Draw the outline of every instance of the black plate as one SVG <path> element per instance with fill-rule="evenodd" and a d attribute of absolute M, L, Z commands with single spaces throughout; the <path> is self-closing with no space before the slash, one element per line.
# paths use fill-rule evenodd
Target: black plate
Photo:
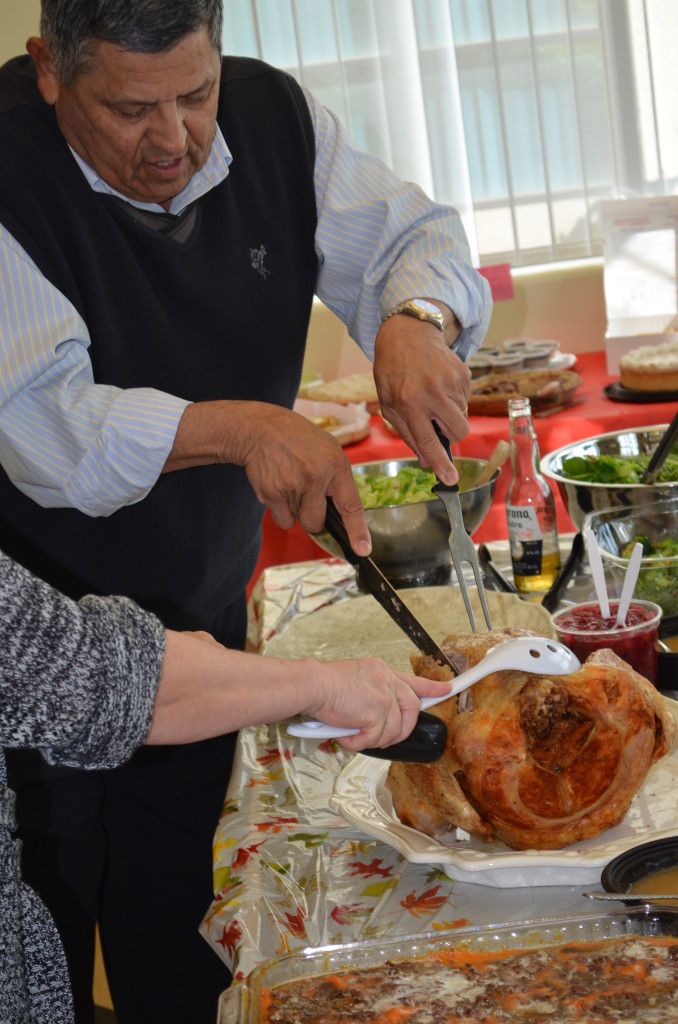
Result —
<path fill-rule="evenodd" d="M 657 688 L 661 691 L 667 691 L 671 693 L 678 690 L 678 652 L 666 652 L 660 651 L 658 657 L 658 671 Z M 678 636 L 678 615 L 671 615 L 661 618 L 658 632 L 660 639 Z"/>
<path fill-rule="evenodd" d="M 666 402 L 678 402 L 678 391 L 642 391 L 629 389 L 622 386 L 620 382 L 616 381 L 605 386 L 603 390 L 607 397 L 615 401 L 635 403 L 650 404 Z"/>
<path fill-rule="evenodd" d="M 678 687 L 678 652 L 666 652 L 660 651 L 658 655 L 658 668 L 657 689 L 669 696 L 673 696 Z"/>
<path fill-rule="evenodd" d="M 632 884 L 647 875 L 678 864 L 678 837 L 671 837 L 645 843 L 624 852 L 607 864 L 602 873 L 601 880 L 603 889 L 609 892 L 626 893 Z"/>

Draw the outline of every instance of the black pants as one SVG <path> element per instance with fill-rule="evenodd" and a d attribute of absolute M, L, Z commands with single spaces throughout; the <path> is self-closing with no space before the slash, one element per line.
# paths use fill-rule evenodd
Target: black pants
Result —
<path fill-rule="evenodd" d="M 233 736 L 180 747 L 143 748 L 125 765 L 109 771 L 90 772 L 49 766 L 33 751 L 8 751 L 9 784 L 18 791 L 17 810 L 23 849 L 22 866 L 25 881 L 39 893 L 53 915 L 67 954 L 78 1024 L 93 1023 L 92 991 L 95 923 L 99 922 L 106 969 L 117 1018 L 121 1024 L 194 1024 L 215 1024 L 219 993 L 229 986 L 230 976 L 224 964 L 197 931 L 212 898 L 212 839 L 224 800 L 232 758 Z"/>

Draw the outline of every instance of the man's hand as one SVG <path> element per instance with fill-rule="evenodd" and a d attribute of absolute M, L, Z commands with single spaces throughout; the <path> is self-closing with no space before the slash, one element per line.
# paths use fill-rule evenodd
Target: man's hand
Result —
<path fill-rule="evenodd" d="M 453 312 L 442 306 L 449 325 L 445 337 L 436 326 L 407 315 L 392 316 L 384 321 L 378 332 L 375 345 L 374 373 L 382 414 L 395 428 L 415 453 L 422 466 L 430 466 L 444 483 L 454 484 L 458 477 L 435 433 L 433 421 L 437 422 L 443 434 L 453 443 L 465 437 L 469 430 L 466 414 L 471 382 L 471 370 L 448 348 L 460 330 Z"/>
<path fill-rule="evenodd" d="M 298 414 L 278 406 L 262 402 L 217 401 L 192 404 L 187 407 L 180 422 L 172 451 L 163 472 L 216 463 L 231 463 L 243 466 L 258 499 L 269 508 L 274 520 L 280 527 L 289 528 L 297 521 L 309 533 L 321 532 L 325 521 L 327 496 L 332 497 L 345 526 L 353 549 L 360 556 L 371 552 L 371 542 L 364 511 L 348 458 L 336 438 Z"/>

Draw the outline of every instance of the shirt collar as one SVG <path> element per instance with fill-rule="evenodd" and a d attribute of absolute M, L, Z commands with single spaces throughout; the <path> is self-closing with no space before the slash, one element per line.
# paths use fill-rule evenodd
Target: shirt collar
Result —
<path fill-rule="evenodd" d="M 92 189 L 97 192 L 116 196 L 128 203 L 138 208 L 156 212 L 167 212 L 178 215 L 190 204 L 224 180 L 228 176 L 230 165 L 233 158 L 218 124 L 207 160 L 204 165 L 191 179 L 183 190 L 172 199 L 169 212 L 157 203 L 146 203 L 132 199 L 109 186 L 71 147 L 71 151 Z"/>

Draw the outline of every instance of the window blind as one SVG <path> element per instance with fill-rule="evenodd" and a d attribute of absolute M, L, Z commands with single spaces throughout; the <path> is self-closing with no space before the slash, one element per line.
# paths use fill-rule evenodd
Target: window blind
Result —
<path fill-rule="evenodd" d="M 678 133 L 672 106 L 678 90 L 675 49 L 678 38 L 678 4 L 673 0 L 229 0 L 225 11 L 224 52 L 252 54 L 286 69 L 338 115 L 358 145 L 380 156 L 404 179 L 417 181 L 431 196 L 460 209 L 477 263 L 510 262 L 513 266 L 601 255 L 600 203 L 606 199 L 675 194 L 678 181 Z"/>

